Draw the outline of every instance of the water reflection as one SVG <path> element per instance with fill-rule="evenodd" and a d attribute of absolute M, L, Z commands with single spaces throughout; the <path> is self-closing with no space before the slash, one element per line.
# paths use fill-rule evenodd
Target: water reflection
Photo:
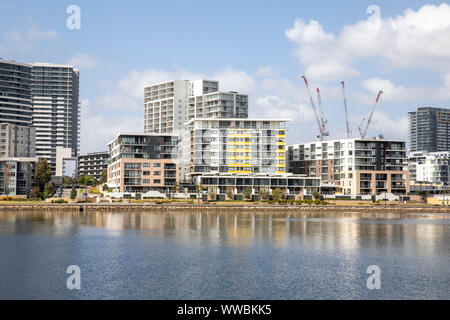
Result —
<path fill-rule="evenodd" d="M 174 299 L 355 299 L 450 298 L 448 282 L 450 278 L 450 218 L 438 215 L 344 213 L 278 214 L 159 213 L 109 213 L 105 212 L 89 213 L 43 213 L 38 214 L 18 213 L 0 213 L 0 298 L 15 299 Z M 65 269 L 73 263 L 82 268 L 84 288 L 78 292 L 67 290 Z M 382 290 L 372 291 L 366 288 L 366 268 L 372 264 L 379 265 L 382 271 Z"/>
<path fill-rule="evenodd" d="M 178 239 L 194 238 L 207 239 L 212 243 L 225 243 L 229 246 L 248 246 L 260 241 L 269 239 L 273 245 L 279 248 L 289 246 L 293 242 L 318 249 L 334 250 L 338 248 L 342 250 L 357 250 L 361 247 L 370 249 L 383 248 L 403 248 L 406 252 L 411 254 L 415 252 L 424 255 L 448 254 L 448 249 L 445 245 L 449 240 L 450 218 L 440 215 L 387 214 L 378 215 L 361 213 L 335 214 L 326 213 L 292 214 L 251 214 L 247 213 L 233 214 L 203 213 L 114 213 L 98 212 L 94 213 L 72 212 L 52 213 L 44 212 L 39 214 L 9 213 L 0 213 L 0 234 L 41 234 L 67 236 L 83 232 L 84 228 L 100 228 L 110 231 L 112 235 L 120 236 L 124 230 L 133 230 L 140 231 L 142 235 L 153 237 L 172 237 Z"/>

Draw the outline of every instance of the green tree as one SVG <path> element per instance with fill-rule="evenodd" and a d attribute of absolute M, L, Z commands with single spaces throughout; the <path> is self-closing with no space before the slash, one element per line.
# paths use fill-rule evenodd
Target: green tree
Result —
<path fill-rule="evenodd" d="M 35 187 L 31 190 L 30 194 L 30 198 L 35 199 L 40 198 L 42 197 L 39 187 Z"/>
<path fill-rule="evenodd" d="M 101 184 L 103 184 L 107 182 L 107 170 L 102 170 L 99 182 Z"/>
<path fill-rule="evenodd" d="M 53 183 L 50 181 L 45 184 L 45 185 L 43 194 L 44 198 L 49 198 L 53 196 L 55 192 Z"/>
<path fill-rule="evenodd" d="M 43 192 L 46 184 L 51 180 L 52 172 L 51 174 L 51 169 L 46 159 L 39 159 L 39 160 L 36 167 L 34 179 L 34 186 L 39 188 L 39 192 Z"/>
<path fill-rule="evenodd" d="M 316 200 L 320 200 L 321 198 L 321 196 L 319 192 L 315 191 L 314 190 L 313 195 L 314 199 Z"/>
<path fill-rule="evenodd" d="M 281 201 L 282 197 L 282 192 L 279 188 L 275 188 L 277 189 L 273 190 L 272 194 L 273 198 L 274 201 L 279 202 Z"/>
<path fill-rule="evenodd" d="M 64 185 L 71 185 L 75 184 L 75 180 L 71 177 L 65 176 L 63 180 Z"/>
<path fill-rule="evenodd" d="M 211 190 L 209 193 L 209 197 L 211 201 L 216 201 L 216 196 L 217 196 L 215 191 L 212 189 Z"/>
<path fill-rule="evenodd" d="M 226 193 L 226 194 L 228 198 L 228 200 L 234 200 L 234 194 L 233 190 L 234 192 L 233 188 L 227 188 Z"/>
<path fill-rule="evenodd" d="M 78 177 L 78 183 L 82 185 L 89 186 L 93 186 L 97 185 L 97 181 L 94 177 L 86 175 L 87 176 L 82 176 Z"/>
<path fill-rule="evenodd" d="M 70 197 L 73 201 L 77 196 L 77 190 L 74 188 L 72 188 L 70 195 Z"/>
<path fill-rule="evenodd" d="M 250 200 L 251 198 L 252 193 L 252 189 L 250 187 L 246 187 L 243 192 L 243 196 L 245 200 L 246 199 Z"/>
<path fill-rule="evenodd" d="M 268 190 L 266 190 L 260 189 L 259 194 L 259 200 L 262 201 L 268 201 L 270 198 L 270 194 Z"/>

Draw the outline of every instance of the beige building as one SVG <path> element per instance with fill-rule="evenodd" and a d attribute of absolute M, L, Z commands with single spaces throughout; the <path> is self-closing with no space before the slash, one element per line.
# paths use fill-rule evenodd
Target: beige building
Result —
<path fill-rule="evenodd" d="M 409 178 L 408 172 L 404 171 L 390 171 L 368 170 L 356 170 L 352 171 L 343 171 L 340 175 L 340 185 L 344 194 L 352 194 L 354 195 L 369 194 L 373 195 L 382 193 L 405 194 L 409 193 L 410 189 Z"/>
<path fill-rule="evenodd" d="M 120 159 L 120 160 L 111 165 L 108 166 L 108 185 L 116 185 L 119 192 L 145 193 L 149 191 L 158 191 L 164 193 L 169 193 L 174 192 L 178 183 L 179 168 L 178 161 L 171 159 Z"/>

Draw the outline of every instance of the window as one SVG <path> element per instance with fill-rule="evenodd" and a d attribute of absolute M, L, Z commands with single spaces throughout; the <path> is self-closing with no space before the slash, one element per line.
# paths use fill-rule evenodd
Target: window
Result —
<path fill-rule="evenodd" d="M 146 176 L 151 174 L 151 172 L 149 171 L 145 171 L 144 170 L 143 175 L 147 175 Z"/>
<path fill-rule="evenodd" d="M 148 167 L 146 168 L 150 167 L 150 163 L 143 163 L 143 167 Z"/>
<path fill-rule="evenodd" d="M 154 168 L 160 168 L 161 167 L 161 163 L 154 163 Z"/>
<path fill-rule="evenodd" d="M 154 175 L 156 176 L 160 176 L 161 174 L 161 172 L 159 171 L 154 171 Z"/>
<path fill-rule="evenodd" d="M 160 184 L 161 182 L 161 180 L 159 179 L 155 179 L 154 182 L 154 184 Z"/>
<path fill-rule="evenodd" d="M 146 184 L 150 184 L 150 180 L 148 179 L 143 179 L 143 183 Z"/>

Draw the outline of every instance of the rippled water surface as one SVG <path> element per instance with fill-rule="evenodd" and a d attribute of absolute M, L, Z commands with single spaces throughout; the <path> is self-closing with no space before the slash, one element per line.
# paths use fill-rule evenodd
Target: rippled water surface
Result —
<path fill-rule="evenodd" d="M 267 214 L 123 213 L 57 213 L 27 214 L 0 213 L 0 299 L 450 299 L 450 218 L 441 215 L 357 214 L 301 214 L 297 215 Z M 78 265 L 81 270 L 81 290 L 68 290 L 66 285 L 68 265 Z M 369 290 L 365 284 L 369 275 L 366 271 L 369 265 L 378 265 L 381 271 L 381 290 Z"/>

